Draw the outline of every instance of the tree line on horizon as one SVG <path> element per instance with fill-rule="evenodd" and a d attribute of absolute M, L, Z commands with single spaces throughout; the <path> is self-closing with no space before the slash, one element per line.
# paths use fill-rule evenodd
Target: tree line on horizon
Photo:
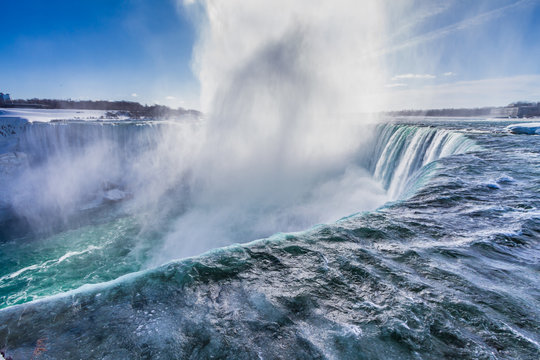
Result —
<path fill-rule="evenodd" d="M 412 109 L 386 112 L 391 115 L 406 116 L 451 117 L 489 116 L 493 115 L 495 110 L 500 109 L 510 109 L 515 108 L 517 109 L 515 117 L 529 117 L 540 116 L 540 102 L 535 102 L 519 101 L 510 104 L 504 107 L 499 107 L 491 106 L 493 107 L 470 108 L 447 108 L 439 109 L 417 110 Z"/>
<path fill-rule="evenodd" d="M 458 117 L 471 116 L 489 116 L 494 108 L 495 107 L 485 107 L 481 108 L 448 108 L 440 109 L 418 110 L 412 110 L 414 109 L 395 111 L 389 112 L 390 115 L 411 116 L 454 116 Z"/>

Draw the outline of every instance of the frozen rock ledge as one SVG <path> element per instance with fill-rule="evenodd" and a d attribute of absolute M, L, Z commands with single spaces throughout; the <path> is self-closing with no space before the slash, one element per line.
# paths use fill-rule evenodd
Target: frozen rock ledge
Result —
<path fill-rule="evenodd" d="M 539 135 L 540 135 L 540 122 L 537 123 L 526 123 L 509 125 L 507 128 L 509 131 L 515 134 Z"/>

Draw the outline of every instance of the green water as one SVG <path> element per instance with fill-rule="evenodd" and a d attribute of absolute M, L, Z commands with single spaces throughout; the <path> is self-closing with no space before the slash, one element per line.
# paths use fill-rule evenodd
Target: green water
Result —
<path fill-rule="evenodd" d="M 145 241 L 140 241 L 143 236 L 136 219 L 132 217 L 121 217 L 107 223 L 98 225 L 90 225 L 45 237 L 31 236 L 0 244 L 0 261 L 3 265 L 0 269 L 0 308 L 27 302 L 42 297 L 73 289 L 86 284 L 97 283 L 114 279 L 121 275 L 140 270 L 146 259 L 154 240 L 151 234 L 145 233 Z"/>

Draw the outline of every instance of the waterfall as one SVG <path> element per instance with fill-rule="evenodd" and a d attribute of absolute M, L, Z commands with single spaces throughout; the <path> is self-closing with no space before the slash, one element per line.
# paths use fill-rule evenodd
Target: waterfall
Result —
<path fill-rule="evenodd" d="M 201 212 L 218 211 L 223 201 L 200 185 L 201 175 L 209 173 L 197 149 L 202 143 L 203 124 L 194 130 L 193 124 L 178 122 L 95 122 L 61 121 L 50 123 L 27 123 L 17 128 L 9 141 L 12 153 L 22 160 L 18 176 L 5 177 L 3 201 L 21 217 L 40 228 L 54 222 L 56 217 L 68 225 L 72 220 L 71 216 L 85 209 L 120 201 L 137 205 L 131 211 L 148 213 L 158 218 L 174 212 L 189 224 L 180 226 L 178 233 L 185 233 L 187 228 L 212 227 L 201 220 Z M 363 143 L 355 150 L 363 160 L 338 162 L 330 171 L 313 172 L 318 175 L 312 178 L 307 173 L 300 183 L 284 178 L 280 197 L 265 184 L 250 189 L 250 195 L 234 192 L 230 193 L 228 213 L 237 214 L 232 218 L 214 215 L 221 220 L 214 227 L 223 228 L 239 219 L 245 222 L 231 229 L 241 228 L 246 232 L 245 240 L 268 235 L 276 231 L 292 231 L 302 229 L 316 223 L 332 221 L 358 211 L 374 209 L 389 200 L 395 200 L 407 195 L 416 174 L 426 165 L 443 157 L 471 150 L 475 143 L 459 132 L 434 127 L 387 123 L 371 127 L 366 124 L 366 130 L 373 129 L 372 141 Z M 220 234 L 213 237 L 238 239 L 237 229 L 228 234 Z M 294 163 L 293 174 L 305 169 Z M 236 174 L 240 176 L 252 176 L 248 171 Z M 195 182 L 191 180 L 193 172 L 199 175 Z M 259 159 L 261 168 L 266 166 L 264 159 Z M 221 180 L 225 190 L 229 185 Z M 273 202 L 267 202 L 271 192 Z"/>
<path fill-rule="evenodd" d="M 459 132 L 427 126 L 423 127 L 390 123 L 378 126 L 377 138 L 370 164 L 373 177 L 382 183 L 389 195 L 390 199 L 397 199 L 407 189 L 409 181 L 419 169 L 432 162 L 444 157 L 472 150 L 476 147 L 475 143 Z"/>
<path fill-rule="evenodd" d="M 124 160 L 135 155 L 156 147 L 162 140 L 163 136 L 162 127 L 171 127 L 171 124 L 158 124 L 151 122 L 142 123 L 134 122 L 115 123 L 109 122 L 57 122 L 55 123 L 28 123 L 20 135 L 17 150 L 28 155 L 33 163 L 38 163 L 56 156 L 71 156 L 83 153 L 90 147 L 97 145 L 108 147 L 109 156 L 121 156 Z"/>
<path fill-rule="evenodd" d="M 0 216 L 7 219 L 20 218 L 25 220 L 25 228 L 40 231 L 63 225 L 70 226 L 76 217 L 84 216 L 88 209 L 98 209 L 105 205 L 131 199 L 136 207 L 156 214 L 167 208 L 162 200 L 171 194 L 183 191 L 181 185 L 186 169 L 192 166 L 190 152 L 194 147 L 193 128 L 199 125 L 189 121 L 123 121 L 119 122 L 85 121 L 62 121 L 46 123 L 28 122 L 16 118 L 2 119 L 2 124 L 10 132 L 0 138 L 0 179 L 3 185 L 0 190 Z"/>

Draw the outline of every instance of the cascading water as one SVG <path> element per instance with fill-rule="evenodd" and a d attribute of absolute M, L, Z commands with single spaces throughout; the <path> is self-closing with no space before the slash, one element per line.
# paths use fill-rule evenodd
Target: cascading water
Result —
<path fill-rule="evenodd" d="M 163 134 L 158 127 L 168 126 L 165 124 L 156 125 L 152 122 L 96 122 L 88 121 L 84 122 L 68 121 L 49 123 L 32 123 L 27 125 L 20 135 L 18 143 L 17 150 L 28 154 L 34 163 L 43 162 L 55 156 L 71 156 L 79 154 L 96 145 L 104 146 L 108 144 L 116 148 L 107 150 L 107 152 L 114 156 L 124 157 L 126 162 L 131 157 L 153 148 L 162 140 Z"/>
<path fill-rule="evenodd" d="M 181 122 L 101 121 L 66 121 L 46 123 L 28 123 L 15 118 L 9 121 L 18 125 L 4 140 L 6 154 L 13 154 L 19 161 L 10 165 L 9 174 L 5 173 L 0 199 L 4 209 L 9 209 L 8 213 L 24 219 L 23 227 L 38 232 L 47 231 L 59 222 L 69 226 L 82 212 L 108 203 L 130 198 L 130 204 L 136 208 L 136 212 L 146 211 L 155 213 L 157 218 L 168 207 L 166 199 L 171 193 L 186 192 L 182 189 L 187 169 L 191 167 L 193 159 L 190 152 L 196 152 L 197 146 L 193 134 L 198 132 L 199 124 L 188 119 Z M 180 201 L 188 199 L 175 199 Z"/>
<path fill-rule="evenodd" d="M 378 131 L 376 144 L 372 158 L 372 169 L 374 178 L 382 182 L 389 195 L 390 199 L 398 199 L 410 184 L 408 182 L 419 169 L 426 165 L 443 157 L 468 151 L 475 149 L 475 143 L 462 134 L 447 130 L 424 126 L 424 127 L 406 125 L 384 124 Z"/>
<path fill-rule="evenodd" d="M 32 217 L 24 208 L 28 208 L 26 199 L 32 199 L 38 210 L 47 212 L 53 209 L 63 214 L 87 207 L 84 202 L 95 203 L 95 194 L 117 188 L 132 196 L 144 195 L 144 182 L 153 183 L 162 180 L 165 163 L 160 160 L 163 156 L 180 158 L 183 163 L 179 170 L 168 174 L 169 187 L 179 186 L 182 180 L 190 193 L 192 187 L 186 175 L 198 166 L 197 152 L 183 144 L 179 145 L 176 140 L 200 134 L 202 125 L 195 125 L 199 130 L 193 131 L 193 124 L 158 122 L 134 122 L 130 121 L 111 123 L 65 121 L 54 123 L 28 123 L 11 136 L 16 138 L 16 143 L 11 138 L 12 150 L 29 163 L 18 170 L 19 175 L 7 180 L 5 188 L 17 193 L 17 198 L 6 198 L 23 216 Z M 389 123 L 373 127 L 373 140 L 360 145 L 356 151 L 370 154 L 353 165 L 367 173 L 347 173 L 345 169 L 353 164 L 342 164 L 310 185 L 318 191 L 322 183 L 357 175 L 362 177 L 371 175 L 386 190 L 387 198 L 380 197 L 378 203 L 360 204 L 343 212 L 330 212 L 335 219 L 348 215 L 346 211 L 354 212 L 379 206 L 388 199 L 397 200 L 409 186 L 408 182 L 420 168 L 440 158 L 474 149 L 474 142 L 457 132 L 431 127 Z M 321 221 L 332 221 L 328 216 L 308 215 L 295 228 L 281 222 L 282 228 L 266 228 L 266 235 L 278 230 L 298 230 Z M 156 173 L 151 175 L 146 171 L 140 171 L 141 165 L 154 166 Z M 47 193 L 56 198 L 40 198 L 36 192 L 40 192 L 44 186 Z M 310 194 L 311 189 L 303 189 L 305 194 Z M 66 176 L 70 181 L 58 181 Z M 374 125 L 365 125 L 368 129 Z M 145 201 L 153 201 L 147 197 Z M 314 197 L 310 202 L 317 201 Z"/>

